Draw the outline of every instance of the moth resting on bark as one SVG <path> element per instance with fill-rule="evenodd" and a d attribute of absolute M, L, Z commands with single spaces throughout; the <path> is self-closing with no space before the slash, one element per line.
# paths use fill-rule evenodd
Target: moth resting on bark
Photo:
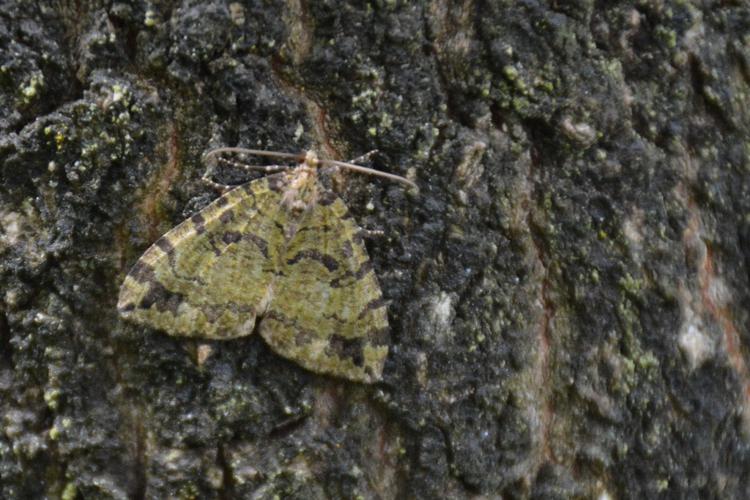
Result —
<path fill-rule="evenodd" d="M 297 167 L 275 167 L 283 171 L 234 187 L 158 239 L 138 260 L 127 275 L 120 289 L 118 309 L 123 318 L 173 335 L 209 339 L 232 339 L 258 332 L 275 352 L 314 372 L 370 383 L 380 380 L 388 352 L 389 330 L 386 305 L 363 242 L 361 231 L 342 200 L 318 180 L 318 168 L 327 165 L 383 176 L 415 187 L 408 179 L 349 163 L 318 159 L 315 153 L 293 154 L 237 148 L 220 148 L 208 154 L 241 153 L 300 161 Z"/>

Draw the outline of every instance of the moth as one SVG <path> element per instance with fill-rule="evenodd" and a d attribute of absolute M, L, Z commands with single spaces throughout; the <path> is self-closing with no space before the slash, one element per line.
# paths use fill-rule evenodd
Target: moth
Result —
<path fill-rule="evenodd" d="M 379 381 L 388 352 L 389 330 L 386 306 L 359 229 L 343 201 L 319 181 L 318 170 L 323 166 L 352 170 L 384 177 L 415 187 L 411 180 L 351 163 L 318 158 L 313 151 L 297 154 L 238 148 L 218 148 L 206 156 L 241 153 L 299 162 L 296 167 L 275 166 L 280 172 L 236 186 L 158 239 L 136 262 L 122 283 L 117 308 L 124 319 L 178 336 L 208 339 L 231 339 L 258 333 L 276 353 L 314 372 L 366 383 Z"/>

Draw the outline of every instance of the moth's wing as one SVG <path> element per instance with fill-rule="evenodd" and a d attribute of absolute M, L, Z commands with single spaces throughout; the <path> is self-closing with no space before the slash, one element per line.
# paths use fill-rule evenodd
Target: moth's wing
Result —
<path fill-rule="evenodd" d="M 296 362 L 309 370 L 363 382 L 379 381 L 388 351 L 389 334 L 386 305 L 361 237 L 360 231 L 341 199 L 330 194 L 313 206 L 300 222 L 297 232 L 288 243 L 279 263 L 279 271 L 270 308 L 260 321 L 259 332 L 277 353 Z"/>
<path fill-rule="evenodd" d="M 234 188 L 164 235 L 151 246 L 134 265 L 121 286 L 118 308 L 123 318 L 176 335 L 222 339 L 247 335 L 253 332 L 257 314 L 265 308 L 278 257 L 276 253 L 283 243 L 283 231 L 274 223 L 287 179 L 284 174 L 276 174 Z"/>

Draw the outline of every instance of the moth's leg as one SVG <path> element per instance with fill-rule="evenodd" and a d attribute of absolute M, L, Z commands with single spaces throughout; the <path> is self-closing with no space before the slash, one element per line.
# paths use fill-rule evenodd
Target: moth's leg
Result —
<path fill-rule="evenodd" d="M 354 164 L 368 162 L 371 157 L 379 152 L 379 150 L 375 149 L 374 149 L 356 158 L 349 161 L 347 162 Z"/>
<path fill-rule="evenodd" d="M 286 165 L 253 165 L 245 164 L 240 162 L 223 159 L 219 160 L 233 167 L 241 169 L 247 171 L 270 173 L 274 173 L 291 168 Z"/>
<path fill-rule="evenodd" d="M 368 229 L 360 228 L 359 232 L 362 237 L 368 239 L 381 238 L 385 236 L 385 232 L 380 229 Z"/>
<path fill-rule="evenodd" d="M 216 190 L 223 194 L 225 192 L 235 186 L 231 185 L 215 182 L 212 178 L 212 172 L 206 171 L 203 175 L 201 179 L 202 182 L 207 185 L 211 188 Z"/>
<path fill-rule="evenodd" d="M 216 157 L 217 161 L 229 166 L 247 171 L 260 171 L 266 173 L 272 173 L 291 168 L 290 166 L 286 165 L 251 165 L 242 162 L 221 157 Z"/>

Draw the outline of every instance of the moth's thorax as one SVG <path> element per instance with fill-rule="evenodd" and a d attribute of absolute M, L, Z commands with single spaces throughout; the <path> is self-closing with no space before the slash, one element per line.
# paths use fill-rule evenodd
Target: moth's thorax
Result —
<path fill-rule="evenodd" d="M 291 177 L 286 191 L 283 196 L 282 203 L 287 206 L 290 210 L 301 213 L 317 203 L 318 196 L 317 181 L 318 158 L 314 151 L 308 151 L 305 156 L 304 160 L 289 174 Z"/>

